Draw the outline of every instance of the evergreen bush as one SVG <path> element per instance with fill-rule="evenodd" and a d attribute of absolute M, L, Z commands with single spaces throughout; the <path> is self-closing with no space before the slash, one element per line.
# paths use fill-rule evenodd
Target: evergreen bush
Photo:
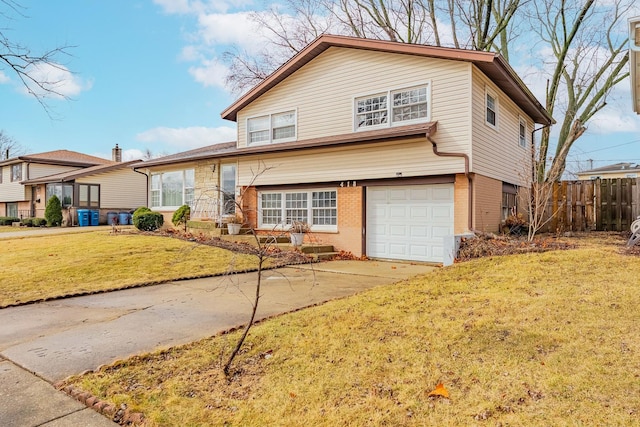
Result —
<path fill-rule="evenodd" d="M 157 212 L 153 212 L 149 210 L 148 212 L 134 213 L 133 218 L 133 225 L 138 229 L 142 231 L 154 231 L 161 227 L 164 222 L 164 218 L 162 214 Z"/>
<path fill-rule="evenodd" d="M 62 206 L 59 198 L 55 194 L 49 198 L 46 204 L 45 211 L 45 218 L 48 226 L 60 226 L 62 222 Z"/>
<path fill-rule="evenodd" d="M 190 209 L 189 205 L 184 204 L 186 205 L 183 205 L 175 211 L 172 217 L 172 223 L 176 226 L 180 225 L 181 224 L 185 224 L 190 217 Z"/>

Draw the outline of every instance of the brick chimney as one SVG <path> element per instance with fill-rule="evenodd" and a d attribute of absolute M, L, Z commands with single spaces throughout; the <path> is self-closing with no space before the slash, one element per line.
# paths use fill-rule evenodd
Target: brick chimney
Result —
<path fill-rule="evenodd" d="M 112 149 L 112 160 L 116 162 L 122 162 L 122 150 L 116 143 L 115 148 Z"/>

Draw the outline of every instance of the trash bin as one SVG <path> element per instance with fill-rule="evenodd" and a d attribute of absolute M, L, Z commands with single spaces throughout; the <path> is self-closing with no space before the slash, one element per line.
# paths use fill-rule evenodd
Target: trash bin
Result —
<path fill-rule="evenodd" d="M 82 227 L 85 226 L 89 226 L 90 221 L 89 216 L 90 218 L 90 211 L 87 209 L 79 209 L 77 210 L 78 218 L 78 225 Z"/>
<path fill-rule="evenodd" d="M 120 212 L 118 216 L 120 225 L 128 225 L 130 222 L 130 214 L 127 212 Z"/>
<path fill-rule="evenodd" d="M 117 225 L 118 223 L 118 213 L 116 212 L 108 212 L 107 215 L 107 225 Z"/>
<path fill-rule="evenodd" d="M 98 226 L 99 224 L 99 210 L 91 210 L 90 213 L 90 225 L 93 226 Z"/>

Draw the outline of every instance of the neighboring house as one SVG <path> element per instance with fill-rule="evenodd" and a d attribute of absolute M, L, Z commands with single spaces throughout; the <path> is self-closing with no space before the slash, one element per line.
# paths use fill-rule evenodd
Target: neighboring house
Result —
<path fill-rule="evenodd" d="M 633 110 L 638 114 L 640 114 L 640 17 L 636 17 L 629 20 L 629 41 L 630 47 L 629 52 L 630 74 L 630 78 L 632 93 L 632 100 Z"/>
<path fill-rule="evenodd" d="M 101 223 L 106 223 L 106 211 L 128 210 L 147 205 L 147 177 L 132 170 L 130 166 L 140 160 L 121 162 L 121 150 L 117 145 L 113 150 L 113 161 L 67 150 L 58 150 L 49 152 L 19 156 L 0 162 L 0 215 L 20 218 L 37 217 L 43 218 L 47 200 L 53 195 L 57 195 L 63 206 L 66 220 L 69 225 L 77 225 L 76 209 L 85 209 L 100 210 Z"/>
<path fill-rule="evenodd" d="M 640 166 L 633 163 L 624 163 L 624 162 L 580 172 L 577 172 L 578 179 L 581 180 L 609 179 L 622 178 L 636 178 L 640 177 Z"/>
<path fill-rule="evenodd" d="M 516 204 L 515 189 L 527 183 L 532 155 L 532 136 L 536 123 L 547 126 L 554 121 L 499 54 L 328 35 L 324 34 L 226 109 L 221 116 L 237 123 L 237 142 L 207 147 L 135 165 L 150 174 L 150 207 L 168 213 L 181 203 L 193 203 L 196 216 L 203 216 L 203 200 L 211 203 L 210 217 L 233 212 L 220 193 L 244 194 L 241 202 L 251 224 L 259 230 L 285 229 L 294 219 L 309 222 L 315 240 L 333 245 L 338 249 L 374 258 L 441 262 L 443 258 L 443 237 L 471 230 L 497 231 L 504 214 Z"/>

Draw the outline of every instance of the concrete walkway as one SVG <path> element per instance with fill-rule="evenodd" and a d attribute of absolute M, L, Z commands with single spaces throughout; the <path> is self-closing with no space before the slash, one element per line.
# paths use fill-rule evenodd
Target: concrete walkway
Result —
<path fill-rule="evenodd" d="M 249 316 L 252 297 L 255 293 L 256 273 L 173 282 L 165 284 L 9 308 L 0 310 L 0 358 L 0 389 L 0 426 L 101 426 L 114 424 L 53 388 L 50 384 L 75 374 L 134 355 L 194 341 L 246 323 Z M 379 285 L 392 283 L 434 270 L 431 266 L 377 261 L 331 261 L 318 264 L 282 268 L 265 272 L 258 315 L 260 319 L 357 293 Z"/>

